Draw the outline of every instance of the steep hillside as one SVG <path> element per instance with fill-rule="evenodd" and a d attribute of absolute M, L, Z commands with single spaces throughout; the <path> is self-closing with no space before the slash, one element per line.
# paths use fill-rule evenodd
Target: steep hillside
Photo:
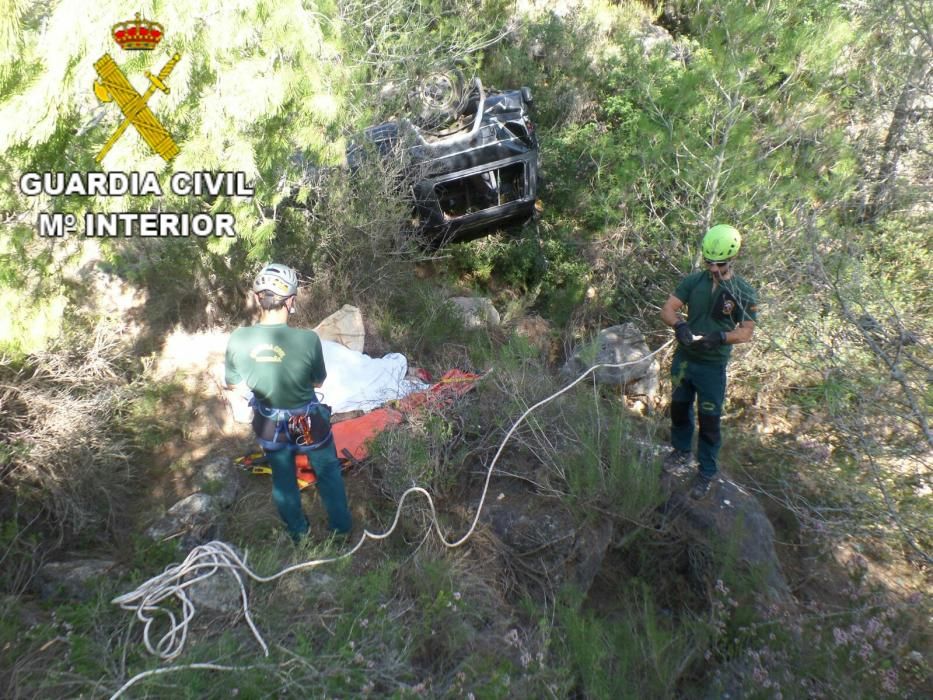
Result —
<path fill-rule="evenodd" d="M 114 3 L 6 3 L 0 22 L 0 211 L 0 694 L 4 697 L 790 697 L 913 698 L 930 693 L 931 432 L 929 275 L 933 15 L 920 0 L 645 3 L 433 0 L 230 3 L 168 0 L 139 10 L 161 37 L 149 50 L 126 51 L 115 34 L 136 21 Z M 216 385 L 228 333 L 256 318 L 249 285 L 269 259 L 296 267 L 302 284 L 292 324 L 309 328 L 347 303 L 361 309 L 369 356 L 398 352 L 435 379 L 451 369 L 482 375 L 470 393 L 414 413 L 378 438 L 345 476 L 355 527 L 347 541 L 327 537 L 314 487 L 302 492 L 312 537 L 297 546 L 286 536 L 270 496 L 269 476 L 243 470 L 233 460 L 254 449 L 249 426 L 233 423 Z M 687 498 L 693 468 L 661 470 L 669 441 L 673 335 L 660 310 L 683 276 L 704 268 L 700 239 L 716 223 L 732 223 L 743 235 L 735 269 L 759 291 L 754 341 L 736 347 L 729 368 L 720 477 L 702 502 Z M 521 102 L 521 128 L 489 123 L 539 155 L 533 219 L 497 223 L 475 241 L 446 245 L 425 231 L 413 193 L 433 174 L 412 166 L 411 146 L 347 166 L 346 151 L 370 125 L 413 123 L 432 140 L 471 129 L 468 85 Z M 629 323 L 637 358 L 650 352 L 660 371 L 625 392 L 604 372 L 566 388 L 593 362 L 599 331 Z M 113 603 L 191 556 L 207 556 L 203 583 L 160 589 L 166 598 L 136 614 Z M 168 220 L 233 225 L 235 236 L 145 236 Z M 100 216 L 131 217 L 126 236 L 87 238 L 85 216 Z M 450 299 L 485 298 L 499 320 L 470 321 Z M 461 192 L 443 190 L 462 214 L 482 209 L 471 197 L 492 182 L 480 177 Z M 134 90 L 170 141 L 155 141 L 128 100 Z M 528 183 L 513 168 L 498 194 L 507 199 Z M 42 228 L 74 216 L 76 230 L 58 237 Z M 187 191 L 178 173 L 202 173 L 203 192 Z M 209 192 L 224 172 L 237 187 Z"/>

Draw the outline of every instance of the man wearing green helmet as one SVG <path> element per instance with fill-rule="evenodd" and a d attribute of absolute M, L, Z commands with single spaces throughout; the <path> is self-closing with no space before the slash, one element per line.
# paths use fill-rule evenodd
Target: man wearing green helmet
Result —
<path fill-rule="evenodd" d="M 685 466 L 691 462 L 694 425 L 694 402 L 698 405 L 699 436 L 697 454 L 699 469 L 690 496 L 697 499 L 705 496 L 718 469 L 718 455 L 721 444 L 720 420 L 726 391 L 726 369 L 733 345 L 751 341 L 757 316 L 757 294 L 745 280 L 734 273 L 733 263 L 741 245 L 741 235 L 731 225 L 719 224 L 709 229 L 703 239 L 702 248 L 706 269 L 690 274 L 682 280 L 662 308 L 661 319 L 674 330 L 679 344 L 672 361 L 671 436 L 672 452 L 665 460 L 665 468 Z M 679 313 L 685 306 L 687 310 L 686 320 Z"/>

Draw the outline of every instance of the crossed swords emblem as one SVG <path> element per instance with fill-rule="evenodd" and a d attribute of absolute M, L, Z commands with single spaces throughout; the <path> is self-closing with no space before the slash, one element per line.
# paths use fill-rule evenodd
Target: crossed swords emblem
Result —
<path fill-rule="evenodd" d="M 146 104 L 157 88 L 167 94 L 171 91 L 165 82 L 181 56 L 176 52 L 156 76 L 147 71 L 145 75 L 150 81 L 150 87 L 141 95 L 136 91 L 110 56 L 106 54 L 93 65 L 100 79 L 94 82 L 94 94 L 103 102 L 116 101 L 125 118 L 97 155 L 95 160 L 100 163 L 112 147 L 129 126 L 133 125 L 140 135 L 157 154 L 169 161 L 178 154 L 179 149 L 169 133 L 157 119 Z"/>

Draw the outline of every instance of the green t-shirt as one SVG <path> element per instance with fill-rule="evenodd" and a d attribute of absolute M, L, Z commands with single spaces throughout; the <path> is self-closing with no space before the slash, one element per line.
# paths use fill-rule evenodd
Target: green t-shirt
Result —
<path fill-rule="evenodd" d="M 297 408 L 307 404 L 315 397 L 314 384 L 321 384 L 326 377 L 326 373 L 320 339 L 314 331 L 290 327 L 286 324 L 255 325 L 237 329 L 232 333 L 227 345 L 225 381 L 232 386 L 245 382 L 259 400 L 274 408 L 284 409 Z"/>
<path fill-rule="evenodd" d="M 736 275 L 719 283 L 714 290 L 712 274 L 702 269 L 685 277 L 674 291 L 674 296 L 684 302 L 687 308 L 687 322 L 694 335 L 703 335 L 719 331 L 731 331 L 744 320 L 757 321 L 757 296 L 755 290 L 742 278 Z M 728 362 L 731 352 L 731 345 L 725 344 L 714 350 L 702 350 L 690 346 L 680 348 L 689 360 L 721 364 Z"/>

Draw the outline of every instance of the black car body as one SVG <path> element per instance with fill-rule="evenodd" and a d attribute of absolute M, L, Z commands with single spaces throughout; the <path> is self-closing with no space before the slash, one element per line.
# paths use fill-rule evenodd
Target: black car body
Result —
<path fill-rule="evenodd" d="M 363 165 L 367 153 L 375 150 L 382 159 L 398 159 L 404 185 L 412 196 L 414 226 L 427 238 L 437 243 L 468 240 L 481 236 L 492 228 L 506 223 L 527 220 L 535 213 L 538 173 L 538 143 L 530 116 L 531 93 L 527 86 L 517 90 L 485 92 L 478 79 L 474 83 L 455 119 L 441 130 L 420 127 L 406 119 L 391 121 L 366 129 L 361 137 L 351 144 L 346 154 L 352 170 Z"/>

